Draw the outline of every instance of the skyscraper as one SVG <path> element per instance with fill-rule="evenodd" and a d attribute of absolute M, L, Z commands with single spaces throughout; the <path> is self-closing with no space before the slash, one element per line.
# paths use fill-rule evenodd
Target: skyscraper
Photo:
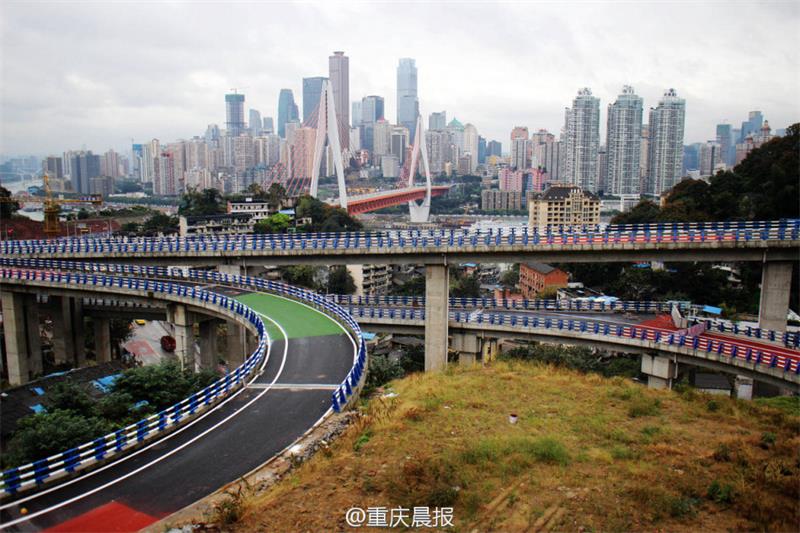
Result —
<path fill-rule="evenodd" d="M 473 124 L 469 123 L 464 126 L 464 155 L 468 155 L 470 158 L 470 173 L 474 173 L 478 164 L 478 134 L 477 129 Z"/>
<path fill-rule="evenodd" d="M 299 119 L 297 106 L 295 103 L 292 91 L 289 89 L 281 89 L 279 94 L 278 113 L 278 133 L 282 138 L 286 138 L 285 131 L 286 123 L 295 120 Z"/>
<path fill-rule="evenodd" d="M 434 112 L 429 115 L 429 130 L 437 131 L 445 129 L 447 123 L 446 118 L 446 110 L 441 112 Z"/>
<path fill-rule="evenodd" d="M 502 154 L 502 143 L 495 140 L 493 140 L 488 143 L 487 151 L 488 150 L 487 156 L 495 156 L 500 157 Z"/>
<path fill-rule="evenodd" d="M 362 122 L 362 101 L 353 101 L 351 104 L 351 126 L 356 127 L 360 126 Z"/>
<path fill-rule="evenodd" d="M 350 126 L 349 107 L 350 103 L 349 92 L 349 58 L 345 56 L 343 51 L 335 51 L 333 56 L 329 56 L 329 75 L 330 83 L 333 93 L 334 106 L 339 129 L 339 139 L 343 150 L 349 148 L 349 132 Z"/>
<path fill-rule="evenodd" d="M 414 139 L 416 125 L 419 112 L 419 106 L 417 88 L 417 69 L 415 65 L 415 60 L 410 58 L 400 58 L 397 70 L 397 124 L 405 127 L 409 130 L 411 139 Z"/>
<path fill-rule="evenodd" d="M 569 183 L 592 192 L 596 192 L 598 188 L 597 179 L 597 157 L 599 146 L 599 98 L 593 96 L 589 87 L 579 90 L 571 108 L 565 108 L 565 168 L 564 179 Z"/>
<path fill-rule="evenodd" d="M 69 160 L 70 177 L 73 191 L 82 194 L 91 194 L 91 179 L 100 175 L 100 157 L 91 153 L 91 151 L 85 152 L 74 152 L 70 155 Z"/>
<path fill-rule="evenodd" d="M 607 148 L 606 152 L 607 172 L 607 183 L 605 192 L 616 195 L 625 194 L 640 194 L 640 163 L 643 102 L 642 98 L 636 95 L 632 87 L 625 85 L 614 103 L 608 105 L 607 130 Z"/>
<path fill-rule="evenodd" d="M 699 170 L 701 176 L 710 176 L 714 174 L 716 167 L 721 162 L 721 147 L 719 143 L 715 141 L 710 140 L 700 145 L 699 154 Z"/>
<path fill-rule="evenodd" d="M 273 117 L 264 117 L 263 120 L 263 128 L 265 133 L 267 134 L 271 134 L 275 133 L 274 128 L 274 124 Z"/>
<path fill-rule="evenodd" d="M 328 79 L 324 77 L 311 77 L 302 79 L 302 96 L 303 122 L 306 123 L 309 117 L 318 107 L 322 89 L 322 83 Z"/>
<path fill-rule="evenodd" d="M 716 127 L 716 141 L 719 145 L 720 149 L 719 159 L 728 166 L 733 166 L 735 159 L 735 144 L 733 136 L 733 131 L 731 125 L 727 124 L 718 124 Z"/>
<path fill-rule="evenodd" d="M 681 176 L 683 153 L 683 144 L 685 113 L 685 100 L 678 97 L 675 90 L 671 88 L 664 93 L 657 107 L 650 110 L 649 123 L 648 184 L 647 191 L 652 194 L 658 195 L 674 186 L 679 180 Z"/>
<path fill-rule="evenodd" d="M 254 109 L 249 109 L 249 122 L 248 124 L 251 136 L 255 137 L 259 135 L 263 129 L 263 125 L 260 112 Z"/>
<path fill-rule="evenodd" d="M 226 129 L 228 137 L 237 137 L 245 129 L 244 110 L 245 95 L 236 93 L 225 95 L 226 109 Z"/>
<path fill-rule="evenodd" d="M 384 119 L 384 100 L 381 96 L 371 95 L 363 98 L 361 104 L 361 132 L 360 134 L 362 147 L 372 152 L 374 151 L 374 133 L 375 123 L 379 120 Z"/>
<path fill-rule="evenodd" d="M 759 111 L 751 111 L 749 113 L 748 120 L 742 123 L 742 125 L 738 142 L 744 141 L 748 135 L 759 133 L 763 123 L 763 114 Z"/>
<path fill-rule="evenodd" d="M 486 160 L 487 150 L 487 142 L 485 138 L 479 135 L 478 140 L 478 164 L 485 164 Z"/>

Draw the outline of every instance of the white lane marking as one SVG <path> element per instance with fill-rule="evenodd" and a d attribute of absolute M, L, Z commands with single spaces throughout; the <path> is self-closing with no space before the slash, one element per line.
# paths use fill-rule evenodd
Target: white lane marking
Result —
<path fill-rule="evenodd" d="M 273 389 L 315 389 L 334 390 L 338 388 L 341 384 L 302 383 L 280 383 L 272 386 Z M 255 389 L 260 389 L 265 387 L 268 385 L 261 383 L 257 383 L 249 385 L 248 388 Z"/>
<path fill-rule="evenodd" d="M 252 384 L 260 376 L 267 364 L 272 350 L 272 340 L 265 328 L 265 334 L 267 338 L 267 353 L 261 366 L 252 378 L 249 383 L 217 405 L 213 408 L 179 429 L 160 439 L 155 440 L 144 447 L 130 454 L 125 455 L 99 468 L 86 473 L 73 479 L 6 504 L 0 506 L 0 510 L 2 510 L 13 507 L 25 502 L 29 501 L 83 480 L 122 463 L 146 451 L 153 446 L 164 442 L 169 439 L 178 435 L 195 424 L 219 409 L 244 391 L 248 384 Z M 0 523 L 0 527 L 5 526 Z M 265 317 L 272 321 L 269 317 Z"/>
<path fill-rule="evenodd" d="M 178 447 L 160 456 L 148 463 L 130 472 L 94 489 L 53 506 L 0 525 L 0 528 L 6 528 L 32 519 L 73 503 L 116 484 L 160 462 L 188 446 L 233 418 L 245 410 L 269 391 L 269 386 L 246 404 L 217 423 Z M 287 359 L 289 338 L 282 326 L 272 318 L 258 314 L 272 322 L 279 328 L 285 339 L 283 357 L 279 370 L 272 382 L 273 385 L 279 378 L 283 371 Z M 239 392 L 246 389 L 242 388 Z"/>

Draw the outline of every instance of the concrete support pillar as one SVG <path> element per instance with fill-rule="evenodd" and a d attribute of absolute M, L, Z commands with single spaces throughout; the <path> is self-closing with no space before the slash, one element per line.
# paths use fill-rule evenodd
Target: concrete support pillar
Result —
<path fill-rule="evenodd" d="M 94 317 L 92 320 L 94 328 L 94 338 L 96 359 L 97 363 L 105 363 L 111 361 L 111 343 L 110 322 L 109 318 Z"/>
<path fill-rule="evenodd" d="M 459 355 L 459 364 L 466 365 L 474 364 L 482 355 L 482 339 L 473 333 L 454 333 L 452 336 L 452 346 L 453 350 L 457 351 Z"/>
<path fill-rule="evenodd" d="M 217 271 L 223 274 L 242 276 L 246 275 L 247 268 L 239 264 L 228 264 L 222 265 L 222 264 L 217 266 Z"/>
<path fill-rule="evenodd" d="M 185 305 L 179 304 L 170 304 L 168 308 L 168 319 L 174 328 L 174 336 L 176 343 L 175 354 L 179 361 L 182 369 L 189 367 L 194 369 L 194 351 L 195 347 L 193 327 L 188 311 Z"/>
<path fill-rule="evenodd" d="M 244 327 L 234 320 L 229 320 L 226 322 L 227 334 L 227 359 L 229 368 L 234 368 L 244 362 L 246 347 L 246 332 Z"/>
<path fill-rule="evenodd" d="M 449 269 L 447 265 L 426 265 L 426 297 L 425 344 L 425 371 L 441 370 L 447 365 L 448 344 L 449 280 Z"/>
<path fill-rule="evenodd" d="M 55 296 L 50 296 L 51 304 L 50 310 L 53 323 L 53 350 L 56 364 L 68 363 L 78 367 L 85 366 L 85 345 L 84 322 L 82 300 L 78 298 Z"/>
<path fill-rule="evenodd" d="M 25 312 L 25 323 L 29 358 L 28 365 L 32 378 L 43 374 L 43 365 L 39 309 L 36 295 L 32 294 L 28 294 L 23 297 Z"/>
<path fill-rule="evenodd" d="M 3 323 L 9 384 L 14 385 L 19 385 L 29 382 L 32 376 L 32 359 L 38 359 L 41 366 L 41 345 L 37 343 L 31 347 L 30 342 L 32 336 L 28 331 L 35 325 L 28 322 L 30 317 L 25 302 L 27 295 L 5 291 L 0 296 L 3 315 Z M 32 354 L 32 349 L 38 347 L 38 352 Z M 35 328 L 38 334 L 38 323 Z"/>
<path fill-rule="evenodd" d="M 780 331 L 786 331 L 787 319 L 791 286 L 792 268 L 792 262 L 776 262 L 768 261 L 763 264 L 759 313 L 759 328 Z"/>
<path fill-rule="evenodd" d="M 754 384 L 754 379 L 745 376 L 737 375 L 734 384 L 734 391 L 736 398 L 746 400 L 752 400 Z"/>
<path fill-rule="evenodd" d="M 215 319 L 210 319 L 199 322 L 199 329 L 200 358 L 199 365 L 203 369 L 214 368 L 218 361 L 218 351 L 217 344 L 218 338 L 217 333 L 217 329 L 219 322 Z"/>
<path fill-rule="evenodd" d="M 656 389 L 671 389 L 673 380 L 677 377 L 677 365 L 673 360 L 668 357 L 644 354 L 641 360 L 641 371 L 648 376 L 648 387 Z"/>

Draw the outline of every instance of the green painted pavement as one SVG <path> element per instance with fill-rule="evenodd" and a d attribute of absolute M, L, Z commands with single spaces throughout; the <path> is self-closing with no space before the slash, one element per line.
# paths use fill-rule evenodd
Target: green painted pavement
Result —
<path fill-rule="evenodd" d="M 338 334 L 344 333 L 337 322 L 312 308 L 303 305 L 295 301 L 264 293 L 250 293 L 235 297 L 237 300 L 247 305 L 257 312 L 276 320 L 284 329 L 289 338 L 297 338 Z M 280 339 L 284 336 L 272 322 L 264 320 L 271 339 Z"/>

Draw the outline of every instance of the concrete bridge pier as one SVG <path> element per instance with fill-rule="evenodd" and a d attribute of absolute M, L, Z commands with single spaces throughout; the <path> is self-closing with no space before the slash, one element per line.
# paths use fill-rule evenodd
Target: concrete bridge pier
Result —
<path fill-rule="evenodd" d="M 210 318 L 199 322 L 199 340 L 200 348 L 199 367 L 203 369 L 214 368 L 218 361 L 218 336 L 217 331 L 220 321 L 216 319 Z"/>
<path fill-rule="evenodd" d="M 35 295 L 4 291 L 1 296 L 1 302 L 3 314 L 3 325 L 5 337 L 8 378 L 11 385 L 20 385 L 28 382 L 35 376 L 42 373 L 43 367 L 38 307 Z"/>
<path fill-rule="evenodd" d="M 85 366 L 85 348 L 83 304 L 81 299 L 72 297 L 50 295 L 49 300 L 49 310 L 53 325 L 53 350 L 56 364 L 72 364 L 76 367 Z"/>
<path fill-rule="evenodd" d="M 425 371 L 442 370 L 447 365 L 448 341 L 449 281 L 449 268 L 446 264 L 438 265 L 426 264 L 425 285 L 426 296 L 425 307 L 426 311 L 425 330 Z"/>
<path fill-rule="evenodd" d="M 246 275 L 247 268 L 242 265 L 237 263 L 232 264 L 221 264 L 217 266 L 217 270 L 219 273 L 231 275 L 242 276 Z"/>
<path fill-rule="evenodd" d="M 482 356 L 483 345 L 482 340 L 477 334 L 471 333 L 453 333 L 452 338 L 452 346 L 453 350 L 457 351 L 459 355 L 459 364 L 464 365 L 471 365 L 478 361 Z"/>
<path fill-rule="evenodd" d="M 110 322 L 110 318 L 95 317 L 92 318 L 94 330 L 94 337 L 96 360 L 97 363 L 111 362 L 111 343 Z"/>
<path fill-rule="evenodd" d="M 752 400 L 754 385 L 754 380 L 749 377 L 737 375 L 734 382 L 734 393 L 736 398 L 746 400 Z"/>
<path fill-rule="evenodd" d="M 193 323 L 191 319 L 190 314 L 185 305 L 179 304 L 169 304 L 167 310 L 168 321 L 174 327 L 174 336 L 176 343 L 175 354 L 179 361 L 182 369 L 189 367 L 194 368 L 194 350 L 195 344 L 194 340 Z"/>
<path fill-rule="evenodd" d="M 246 332 L 244 327 L 234 320 L 226 320 L 227 340 L 227 360 L 229 368 L 235 368 L 244 362 L 246 347 Z"/>
<path fill-rule="evenodd" d="M 677 376 L 678 367 L 677 363 L 668 357 L 657 355 L 643 354 L 641 361 L 641 371 L 648 376 L 648 388 L 659 389 L 671 389 L 673 381 Z"/>
<path fill-rule="evenodd" d="M 793 263 L 784 261 L 765 261 L 763 265 L 759 311 L 759 328 L 786 332 Z"/>

